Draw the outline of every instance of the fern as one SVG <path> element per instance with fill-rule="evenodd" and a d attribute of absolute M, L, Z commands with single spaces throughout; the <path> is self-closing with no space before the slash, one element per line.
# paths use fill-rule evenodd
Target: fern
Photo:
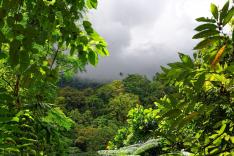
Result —
<path fill-rule="evenodd" d="M 12 118 L 2 122 L 0 122 L 0 128 L 1 126 L 0 133 L 0 154 L 6 155 L 10 155 L 14 154 L 19 155 L 21 154 L 36 155 L 37 152 L 38 140 L 37 136 L 35 134 L 34 124 L 34 120 L 29 110 L 23 110 L 21 111 L 20 111 L 14 116 Z"/>
<path fill-rule="evenodd" d="M 141 144 L 135 144 L 130 146 L 119 148 L 121 149 L 115 150 L 104 150 L 98 151 L 98 154 L 102 156 L 140 156 L 142 155 L 148 151 L 152 149 L 159 148 L 160 148 L 161 144 L 161 139 L 151 139 L 146 142 Z M 193 154 L 183 151 L 179 152 L 173 152 L 160 155 L 162 156 L 192 156 Z"/>
<path fill-rule="evenodd" d="M 74 121 L 67 117 L 66 116 L 62 111 L 61 109 L 57 107 L 57 108 L 52 109 L 49 111 L 47 116 L 42 119 L 42 121 L 47 122 L 45 123 L 49 123 L 53 125 L 61 127 L 67 130 L 68 130 L 74 125 Z"/>
<path fill-rule="evenodd" d="M 153 148 L 159 147 L 160 145 L 160 139 L 151 139 L 153 140 L 148 140 L 147 142 L 143 144 L 138 148 L 136 150 L 134 153 L 134 154 L 139 155 Z"/>
<path fill-rule="evenodd" d="M 132 155 L 136 155 L 134 156 L 140 155 L 150 149 L 160 146 L 160 139 L 152 139 L 142 144 L 136 144 L 125 147 L 123 147 L 117 150 L 106 150 L 98 151 L 99 154 L 105 156 L 112 155 L 114 156 L 114 155 L 118 156 L 116 155 L 121 155 L 125 156 L 125 155 L 129 156 Z"/>

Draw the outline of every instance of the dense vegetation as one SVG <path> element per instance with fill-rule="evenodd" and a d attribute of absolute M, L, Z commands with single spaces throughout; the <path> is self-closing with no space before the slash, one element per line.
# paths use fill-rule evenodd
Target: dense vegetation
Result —
<path fill-rule="evenodd" d="M 108 55 L 105 42 L 92 28 L 91 23 L 87 21 L 85 15 L 88 10 L 97 7 L 97 0 L 33 0 L 1 0 L 0 4 L 0 98 L 0 155 L 57 155 L 55 154 L 65 155 L 72 151 L 71 147 L 72 143 L 69 137 L 70 133 L 68 132 L 74 124 L 74 121 L 67 117 L 55 103 L 57 92 L 57 84 L 61 75 L 68 77 L 78 70 L 83 70 L 85 65 L 89 63 L 96 66 L 98 59 L 98 54 L 103 56 Z"/>
<path fill-rule="evenodd" d="M 162 88 L 161 84 L 156 80 L 150 81 L 144 76 L 136 74 L 132 74 L 123 79 L 122 81 L 118 80 L 110 82 L 111 83 L 102 84 L 98 87 L 95 85 L 90 84 L 90 86 L 84 89 L 81 89 L 67 86 L 60 89 L 59 91 L 59 95 L 56 101 L 58 106 L 64 111 L 66 115 L 72 119 L 76 124 L 74 127 L 73 136 L 72 136 L 74 145 L 80 149 L 80 152 L 89 154 L 101 149 L 106 149 L 108 145 L 108 141 L 115 136 L 117 131 L 122 128 L 127 126 L 127 121 L 126 121 L 128 113 L 131 109 L 144 104 L 145 102 L 149 104 L 144 107 L 149 107 L 153 106 L 151 101 L 159 100 L 165 93 L 169 93 L 170 91 L 167 87 L 167 89 Z M 77 84 L 81 84 L 83 81 L 79 82 L 76 80 Z M 148 90 L 147 95 L 144 91 Z M 68 84 L 73 84 L 73 82 L 69 82 Z"/>
<path fill-rule="evenodd" d="M 128 116 L 128 126 L 120 129 L 114 139 L 109 144 L 109 149 L 115 149 L 120 147 L 138 143 L 140 141 L 144 142 L 152 138 L 159 139 L 157 147 L 160 148 L 152 155 L 163 154 L 172 152 L 177 153 L 184 150 L 191 155 L 234 155 L 234 134 L 233 130 L 234 126 L 233 119 L 234 112 L 233 108 L 234 100 L 234 27 L 233 19 L 234 13 L 234 8 L 229 6 L 229 1 L 222 8 L 218 8 L 215 4 L 211 4 L 211 12 L 214 17 L 208 18 L 203 17 L 195 19 L 202 24 L 194 29 L 199 32 L 192 38 L 201 40 L 194 48 L 195 52 L 192 58 L 186 54 L 179 53 L 180 61 L 168 64 L 168 67 L 162 67 L 163 72 L 157 75 L 157 79 L 165 86 L 169 87 L 173 90 L 162 98 L 154 103 L 156 108 L 146 108 L 142 106 L 138 106 L 130 110 Z M 102 151 L 101 154 L 111 155 L 126 154 L 139 154 L 134 151 L 129 153 L 130 148 L 111 151 Z M 153 153 L 147 148 L 144 149 L 148 150 L 148 154 Z M 180 154 L 184 155 L 182 151 Z"/>
<path fill-rule="evenodd" d="M 211 12 L 214 17 L 208 18 L 201 17 L 196 20 L 201 23 L 195 30 L 199 32 L 192 38 L 201 40 L 194 48 L 193 58 L 179 52 L 180 62 L 171 63 L 166 67 L 162 67 L 162 73 L 156 73 L 152 81 L 138 74 L 131 74 L 120 80 L 116 80 L 109 83 L 102 84 L 90 82 L 74 81 L 67 81 L 78 71 L 83 71 L 88 63 L 97 65 L 99 55 L 104 56 L 108 55 L 105 42 L 92 28 L 91 23 L 87 21 L 85 15 L 89 9 L 95 9 L 97 5 L 97 0 L 34 0 L 30 1 L 24 0 L 0 0 L 0 125 L 0 155 L 96 155 L 98 150 L 100 155 L 216 155 L 234 155 L 234 121 L 233 117 L 234 91 L 234 8 L 228 2 L 221 8 L 211 3 Z"/>

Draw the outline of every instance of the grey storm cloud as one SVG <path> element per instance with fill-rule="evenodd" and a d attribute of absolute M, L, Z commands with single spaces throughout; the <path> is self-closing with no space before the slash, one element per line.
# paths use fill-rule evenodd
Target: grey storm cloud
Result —
<path fill-rule="evenodd" d="M 87 66 L 87 73 L 79 73 L 78 76 L 93 79 L 103 80 L 120 79 L 119 72 L 126 74 L 138 73 L 152 77 L 155 73 L 160 71 L 160 65 L 165 65 L 173 61 L 178 60 L 177 52 L 182 52 L 191 55 L 193 46 L 199 41 L 191 40 L 195 32 L 193 30 L 196 25 L 195 18 L 202 16 L 211 16 L 209 13 L 210 3 L 213 2 L 220 5 L 224 3 L 227 0 L 146 0 L 99 0 L 99 4 L 98 9 L 90 12 L 89 18 L 97 32 L 107 41 L 110 54 L 108 57 L 100 58 L 99 63 L 97 67 Z"/>

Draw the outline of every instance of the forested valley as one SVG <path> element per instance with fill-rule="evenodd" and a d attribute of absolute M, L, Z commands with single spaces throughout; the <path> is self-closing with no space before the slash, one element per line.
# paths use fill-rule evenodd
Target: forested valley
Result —
<path fill-rule="evenodd" d="M 0 155 L 7 156 L 91 156 L 168 156 L 172 155 L 185 156 L 234 156 L 234 25 L 234 11 L 233 2 L 228 1 L 222 6 L 218 6 L 212 3 L 210 7 L 211 17 L 199 17 L 195 20 L 200 24 L 194 29 L 196 33 L 191 40 L 196 39 L 198 43 L 193 49 L 193 55 L 178 53 L 180 60 L 161 67 L 161 72 L 155 72 L 152 80 L 138 73 L 134 74 L 123 74 L 119 71 L 123 79 L 104 82 L 89 81 L 85 79 L 75 79 L 79 73 L 84 72 L 88 64 L 96 66 L 101 57 L 106 57 L 112 52 L 107 50 L 107 43 L 93 28 L 86 15 L 90 9 L 97 9 L 97 0 L 0 0 L 0 135 Z"/>

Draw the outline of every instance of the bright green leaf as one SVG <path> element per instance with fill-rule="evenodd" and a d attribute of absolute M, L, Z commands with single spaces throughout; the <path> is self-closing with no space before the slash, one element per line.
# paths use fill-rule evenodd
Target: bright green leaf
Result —
<path fill-rule="evenodd" d="M 86 4 L 89 9 L 94 9 L 92 8 L 97 9 L 98 1 L 96 0 L 86 0 Z"/>
<path fill-rule="evenodd" d="M 216 5 L 212 3 L 210 7 L 212 15 L 213 15 L 216 20 L 218 20 L 218 9 Z"/>
<path fill-rule="evenodd" d="M 182 62 L 187 66 L 192 68 L 194 65 L 192 59 L 191 60 L 190 56 L 180 53 L 179 52 L 179 56 Z"/>

